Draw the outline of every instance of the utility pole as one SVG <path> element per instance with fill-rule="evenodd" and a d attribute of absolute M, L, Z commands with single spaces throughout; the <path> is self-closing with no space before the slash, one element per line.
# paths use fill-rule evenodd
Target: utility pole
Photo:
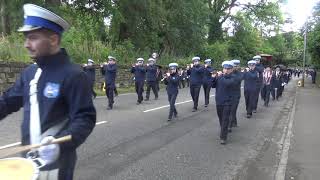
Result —
<path fill-rule="evenodd" d="M 305 69 L 306 57 L 306 53 L 307 39 L 307 22 L 306 25 L 304 36 L 304 46 L 303 61 L 303 71 L 302 78 L 301 87 L 304 87 L 305 77 Z"/>

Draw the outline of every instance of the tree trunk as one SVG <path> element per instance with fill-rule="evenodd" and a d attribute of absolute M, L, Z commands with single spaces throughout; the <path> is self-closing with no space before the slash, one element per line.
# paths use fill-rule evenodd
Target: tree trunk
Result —
<path fill-rule="evenodd" d="M 222 25 L 219 21 L 219 19 L 211 19 L 211 21 L 209 25 L 208 44 L 212 44 L 218 41 L 223 39 L 223 34 Z"/>
<path fill-rule="evenodd" d="M 10 30 L 9 28 L 8 13 L 6 11 L 7 5 L 6 7 L 7 3 L 6 5 L 6 0 L 1 0 L 0 5 L 0 11 L 1 29 L 2 34 L 6 35 L 8 34 Z"/>

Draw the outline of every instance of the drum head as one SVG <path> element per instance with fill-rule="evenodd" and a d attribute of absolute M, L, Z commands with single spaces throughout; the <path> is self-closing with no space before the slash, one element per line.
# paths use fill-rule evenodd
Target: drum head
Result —
<path fill-rule="evenodd" d="M 6 159 L 0 159 L 0 179 L 3 180 L 34 180 L 37 178 L 38 174 L 38 169 L 33 161 L 28 159 L 22 158 L 8 158 Z"/>

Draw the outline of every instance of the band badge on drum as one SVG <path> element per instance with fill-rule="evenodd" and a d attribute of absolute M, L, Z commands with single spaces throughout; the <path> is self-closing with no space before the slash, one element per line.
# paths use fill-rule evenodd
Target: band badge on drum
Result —
<path fill-rule="evenodd" d="M 43 92 L 43 95 L 48 98 L 55 98 L 59 95 L 60 89 L 60 84 L 48 82 L 48 84 L 47 82 Z"/>

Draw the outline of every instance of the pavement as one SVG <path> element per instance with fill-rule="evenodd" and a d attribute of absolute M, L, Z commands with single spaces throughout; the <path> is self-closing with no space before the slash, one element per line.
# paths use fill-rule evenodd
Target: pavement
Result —
<path fill-rule="evenodd" d="M 311 84 L 311 80 L 307 78 L 304 88 L 298 88 L 296 98 L 296 108 L 294 117 L 292 142 L 290 147 L 287 167 L 286 174 L 286 179 L 291 180 L 293 179 L 298 180 L 313 180 L 320 179 L 320 155 L 319 157 L 320 149 L 320 130 L 319 132 L 320 114 L 319 112 L 320 108 L 320 88 L 313 84 Z"/>
<path fill-rule="evenodd" d="M 246 118 L 244 99 L 242 96 L 238 111 L 238 119 L 239 127 L 235 128 L 228 138 L 228 145 L 219 145 L 219 123 L 216 111 L 214 98 L 215 90 L 213 89 L 211 93 L 210 105 L 205 109 L 203 91 L 201 91 L 198 112 L 192 112 L 192 102 L 188 88 L 180 89 L 177 101 L 178 118 L 171 122 L 167 122 L 169 108 L 166 92 L 161 90 L 159 100 L 151 100 L 139 105 L 135 105 L 137 98 L 135 94 L 127 94 L 116 97 L 113 111 L 106 111 L 107 100 L 103 97 L 94 100 L 97 111 L 97 124 L 93 132 L 78 150 L 78 160 L 74 180 L 102 180 L 106 179 L 115 180 L 200 180 L 258 179 L 260 180 L 273 178 L 276 172 L 282 152 L 286 131 L 295 100 L 296 88 L 295 80 L 286 87 L 283 97 L 278 101 L 270 101 L 270 107 L 265 107 L 260 99 L 258 111 L 250 120 Z M 6 117 L 1 123 L 0 130 L 0 146 L 19 142 L 22 111 Z"/>

